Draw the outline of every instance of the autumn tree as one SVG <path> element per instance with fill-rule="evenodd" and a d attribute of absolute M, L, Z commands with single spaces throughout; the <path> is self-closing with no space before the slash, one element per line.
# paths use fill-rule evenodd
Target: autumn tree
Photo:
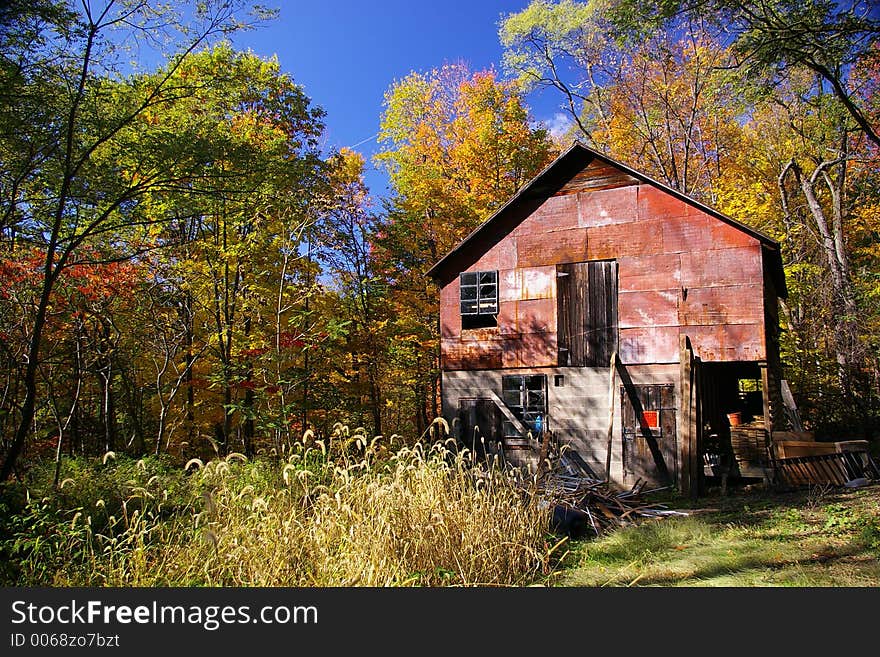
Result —
<path fill-rule="evenodd" d="M 805 0 L 794 2 L 787 0 L 658 0 L 605 0 L 598 5 L 614 28 L 618 38 L 637 41 L 653 31 L 675 25 L 684 20 L 696 20 L 708 22 L 737 55 L 737 64 L 753 76 L 764 77 L 769 69 L 778 77 L 785 77 L 792 71 L 806 69 L 820 79 L 865 137 L 876 146 L 880 146 L 880 132 L 866 105 L 864 96 L 851 83 L 850 75 L 853 68 L 880 40 L 880 10 L 872 0 Z"/>
<path fill-rule="evenodd" d="M 536 1 L 520 12 L 505 17 L 498 34 L 505 48 L 504 61 L 506 69 L 524 89 L 557 92 L 573 127 L 574 135 L 597 149 L 639 167 L 662 182 L 696 198 L 713 201 L 714 186 L 736 146 L 739 133 L 738 119 L 745 111 L 744 85 L 730 66 L 731 53 L 710 36 L 699 22 L 684 24 L 674 31 L 660 31 L 632 44 L 616 40 L 615 30 L 598 3 Z"/>
<path fill-rule="evenodd" d="M 17 427 L 10 437 L 0 479 L 8 479 L 29 434 L 37 403 L 37 379 L 47 318 L 59 277 L 71 266 L 130 258 L 149 247 L 147 226 L 158 219 L 141 213 L 143 197 L 179 188 L 182 178 L 199 178 L 200 153 L 184 141 L 141 143 L 135 123 L 193 88 L 172 83 L 173 74 L 184 55 L 216 36 L 244 26 L 236 17 L 241 3 L 209 0 L 176 12 L 143 0 L 92 2 L 77 4 L 63 2 L 13 3 L 0 14 L 3 58 L 0 86 L 4 90 L 0 152 L 4 153 L 0 206 L 4 243 L 11 250 L 20 239 L 40 249 L 43 262 L 34 296 L 22 371 L 23 397 L 17 409 Z M 126 40 L 138 37 L 158 47 L 169 46 L 178 53 L 160 77 L 125 76 L 120 65 Z M 191 165 L 182 177 L 182 165 Z M 181 166 L 167 167 L 170 160 Z"/>
<path fill-rule="evenodd" d="M 172 210 L 176 215 L 157 238 L 171 242 L 155 265 L 163 269 L 169 295 L 181 304 L 181 314 L 193 335 L 185 337 L 191 366 L 196 350 L 205 355 L 199 368 L 219 393 L 204 419 L 211 418 L 203 429 L 215 439 L 218 450 L 226 453 L 234 436 L 243 451 L 253 454 L 260 394 L 269 386 L 277 386 L 261 371 L 266 350 L 277 348 L 292 329 L 289 325 L 296 302 L 311 293 L 305 278 L 315 279 L 298 252 L 308 237 L 315 215 L 310 203 L 321 184 L 323 167 L 317 151 L 317 140 L 323 129 L 321 108 L 313 107 L 300 86 L 280 71 L 277 60 L 264 60 L 252 54 L 236 52 L 226 43 L 212 49 L 188 55 L 173 71 L 173 81 L 200 81 L 197 91 L 170 104 L 157 116 L 147 115 L 145 132 L 152 132 L 154 123 L 165 134 L 186 135 L 210 156 L 200 171 L 204 179 L 187 186 L 187 194 L 170 205 L 163 197 L 153 208 L 158 212 Z M 171 387 L 185 384 L 189 406 L 194 404 L 190 372 L 169 373 Z M 296 338 L 302 338 L 306 327 L 293 327 Z"/>
<path fill-rule="evenodd" d="M 389 309 L 393 321 L 390 357 L 415 416 L 415 430 L 421 433 L 437 413 L 438 327 L 435 290 L 424 275 L 426 270 L 511 196 L 549 161 L 554 148 L 545 129 L 531 127 L 526 107 L 512 84 L 499 81 L 493 71 L 472 73 L 462 64 L 444 66 L 426 73 L 413 73 L 393 85 L 386 93 L 379 140 L 384 146 L 376 160 L 388 170 L 394 192 L 385 221 L 379 228 L 372 243 L 375 250 L 376 269 L 390 285 Z"/>
<path fill-rule="evenodd" d="M 329 285 L 338 295 L 336 310 L 344 326 L 336 354 L 339 363 L 327 374 L 334 380 L 341 397 L 345 399 L 344 408 L 350 415 L 345 419 L 355 426 L 369 426 L 373 435 L 381 435 L 385 429 L 384 417 L 387 401 L 385 393 L 386 375 L 389 369 L 387 359 L 389 314 L 387 310 L 387 286 L 376 270 L 375 254 L 372 247 L 379 221 L 377 211 L 364 180 L 365 159 L 360 153 L 344 148 L 331 156 L 328 163 L 329 185 L 316 232 L 319 258 L 324 265 Z"/>

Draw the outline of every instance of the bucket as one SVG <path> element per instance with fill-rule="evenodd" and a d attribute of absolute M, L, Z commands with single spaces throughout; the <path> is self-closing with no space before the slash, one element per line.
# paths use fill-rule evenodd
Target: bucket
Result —
<path fill-rule="evenodd" d="M 728 421 L 731 427 L 740 426 L 742 421 L 742 416 L 741 412 L 735 412 L 727 414 Z"/>

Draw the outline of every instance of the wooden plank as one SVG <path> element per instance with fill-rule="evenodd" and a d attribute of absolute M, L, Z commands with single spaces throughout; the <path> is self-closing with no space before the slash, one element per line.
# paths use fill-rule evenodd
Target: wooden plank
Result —
<path fill-rule="evenodd" d="M 609 370 L 609 389 L 608 393 L 609 417 L 607 426 L 606 447 L 605 479 L 610 482 L 611 478 L 611 464 L 612 448 L 613 426 L 615 403 L 615 383 L 616 361 L 617 355 L 615 350 L 610 359 Z"/>
<path fill-rule="evenodd" d="M 596 190 L 631 185 L 636 185 L 640 182 L 632 176 L 611 165 L 595 160 L 576 174 L 555 193 L 559 196 L 563 196 L 589 190 Z"/>

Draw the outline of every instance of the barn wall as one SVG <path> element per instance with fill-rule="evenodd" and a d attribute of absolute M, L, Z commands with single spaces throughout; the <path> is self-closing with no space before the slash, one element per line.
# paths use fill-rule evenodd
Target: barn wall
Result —
<path fill-rule="evenodd" d="M 614 258 L 619 264 L 619 353 L 624 364 L 677 363 L 680 333 L 690 336 L 696 355 L 708 362 L 765 360 L 767 355 L 764 322 L 767 314 L 762 247 L 756 238 L 651 185 L 640 183 L 608 166 L 590 165 L 484 254 L 468 271 L 499 270 L 499 319 L 497 328 L 461 330 L 457 278 L 441 289 L 441 350 L 444 370 L 557 366 L 556 264 Z"/>
<path fill-rule="evenodd" d="M 501 377 L 506 374 L 546 374 L 548 382 L 548 427 L 562 444 L 570 444 L 600 476 L 604 473 L 607 441 L 607 427 L 609 415 L 609 368 L 554 368 L 500 369 L 473 371 L 445 371 L 442 375 L 443 416 L 450 420 L 458 415 L 459 398 L 486 398 L 488 389 L 501 395 Z M 678 364 L 668 365 L 628 366 L 627 371 L 635 385 L 671 383 L 676 385 L 676 399 L 678 399 Z M 632 484 L 623 480 L 620 379 L 617 375 L 614 386 L 614 416 L 611 472 L 612 480 L 621 485 Z M 555 375 L 562 375 L 565 379 L 561 387 L 554 386 Z"/>

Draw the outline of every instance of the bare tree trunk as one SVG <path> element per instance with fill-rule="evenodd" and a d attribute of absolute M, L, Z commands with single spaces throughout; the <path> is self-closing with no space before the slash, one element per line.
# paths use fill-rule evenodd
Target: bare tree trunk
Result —
<path fill-rule="evenodd" d="M 783 210 L 789 215 L 788 196 L 785 185 L 785 180 L 789 171 L 794 176 L 816 226 L 820 247 L 830 275 L 832 290 L 832 300 L 831 317 L 834 349 L 839 382 L 846 399 L 853 400 L 853 375 L 858 363 L 858 335 L 855 321 L 857 306 L 850 281 L 849 264 L 844 242 L 842 225 L 845 211 L 843 205 L 843 186 L 845 179 L 845 157 L 836 160 L 822 162 L 809 177 L 805 176 L 799 164 L 793 160 L 788 163 L 780 176 L 780 188 L 783 198 Z M 829 222 L 826 212 L 816 194 L 816 182 L 822 175 L 832 193 L 832 221 Z M 830 177 L 828 170 L 834 167 L 840 167 L 836 179 Z"/>

